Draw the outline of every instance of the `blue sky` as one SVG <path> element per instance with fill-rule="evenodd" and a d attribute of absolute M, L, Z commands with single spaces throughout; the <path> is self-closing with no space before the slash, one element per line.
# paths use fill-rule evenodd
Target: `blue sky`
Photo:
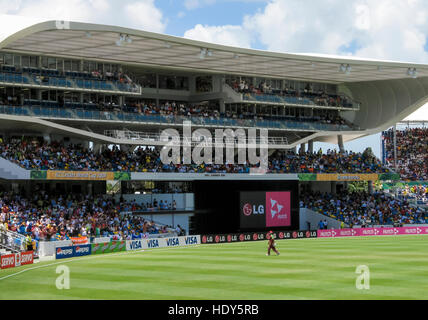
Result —
<path fill-rule="evenodd" d="M 68 20 L 121 26 L 228 45 L 280 52 L 301 53 L 314 53 L 338 55 L 350 55 L 363 58 L 423 63 L 428 64 L 428 0 L 346 0 L 166 0 L 4 0 L 0 0 L 0 41 L 14 32 L 38 22 L 50 20 Z M 369 145 L 380 156 L 380 139 L 378 135 L 345 144 L 345 147 L 354 151 L 362 151 Z M 407 119 L 428 120 L 428 106 L 424 106 Z"/>

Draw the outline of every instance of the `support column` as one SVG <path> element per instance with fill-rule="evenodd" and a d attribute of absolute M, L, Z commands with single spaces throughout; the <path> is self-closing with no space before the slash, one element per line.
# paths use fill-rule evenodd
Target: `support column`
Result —
<path fill-rule="evenodd" d="M 219 105 L 220 103 L 220 113 L 225 113 L 225 104 L 224 99 L 221 99 Z"/>
<path fill-rule="evenodd" d="M 301 154 L 305 152 L 305 143 L 302 143 L 300 146 L 299 154 L 300 153 Z"/>
<path fill-rule="evenodd" d="M 396 135 L 396 125 L 394 125 L 393 130 L 393 144 L 394 160 L 394 169 L 396 172 L 397 168 L 397 152 Z"/>
<path fill-rule="evenodd" d="M 345 151 L 343 139 L 343 136 L 341 135 L 336 136 L 338 137 L 338 141 L 339 151 L 342 153 L 346 152 Z"/>
<path fill-rule="evenodd" d="M 308 151 L 309 153 L 313 153 L 314 151 L 314 140 L 310 140 L 308 143 Z"/>
<path fill-rule="evenodd" d="M 47 143 L 50 143 L 51 142 L 51 138 L 49 134 L 45 134 L 44 133 L 43 138 Z"/>
<path fill-rule="evenodd" d="M 94 154 L 98 154 L 101 153 L 102 149 L 102 144 L 93 142 L 93 152 Z"/>
<path fill-rule="evenodd" d="M 372 195 L 374 191 L 373 186 L 373 181 L 368 181 L 368 192 L 371 196 Z"/>
<path fill-rule="evenodd" d="M 336 194 L 336 190 L 337 182 L 335 181 L 331 181 L 331 192 L 334 196 Z"/>

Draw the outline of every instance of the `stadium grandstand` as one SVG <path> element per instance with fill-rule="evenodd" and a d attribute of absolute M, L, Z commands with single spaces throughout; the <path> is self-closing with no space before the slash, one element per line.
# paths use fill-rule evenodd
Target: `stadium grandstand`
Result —
<path fill-rule="evenodd" d="M 121 241 L 156 237 L 250 231 L 318 229 L 320 220 L 328 219 L 330 227 L 396 226 L 426 224 L 428 217 L 426 204 L 427 185 L 421 184 L 398 193 L 385 192 L 375 187 L 377 182 L 393 184 L 400 180 L 427 181 L 427 128 L 398 131 L 390 128 L 428 102 L 428 65 L 410 63 L 278 53 L 224 46 L 120 27 L 63 21 L 48 21 L 30 27 L 11 35 L 0 43 L 0 247 L 19 252 L 26 236 L 31 236 L 38 251 L 41 242 L 94 241 L 99 238 Z M 248 161 L 239 162 L 239 146 L 255 144 L 248 135 L 242 139 L 237 133 L 253 130 L 268 132 L 266 168 Z M 212 151 L 223 160 L 224 136 L 232 134 L 232 156 L 226 161 L 185 161 L 185 149 L 201 146 L 199 136 L 186 133 L 187 127 L 216 137 L 216 141 L 204 140 L 202 158 Z M 376 157 L 370 149 L 360 152 L 345 149 L 346 142 L 381 132 L 385 143 L 385 161 Z M 286 222 L 269 224 L 248 216 L 266 213 L 269 195 L 288 203 L 288 218 Z M 162 149 L 171 142 L 184 150 L 172 161 L 165 163 L 161 158 Z M 316 141 L 337 144 L 339 151 L 314 149 Z M 351 192 L 348 186 L 356 181 L 366 183 L 366 190 Z M 165 129 L 178 134 L 178 140 L 165 139 Z"/>

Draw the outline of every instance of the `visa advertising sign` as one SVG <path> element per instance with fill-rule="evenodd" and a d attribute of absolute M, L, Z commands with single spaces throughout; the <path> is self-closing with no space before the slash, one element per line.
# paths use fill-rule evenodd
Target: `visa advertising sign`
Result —
<path fill-rule="evenodd" d="M 200 235 L 196 235 L 194 236 L 186 236 L 166 238 L 140 239 L 142 240 L 130 240 L 126 241 L 126 250 L 131 251 L 136 250 L 157 248 L 176 247 L 194 245 L 201 244 Z"/>
<path fill-rule="evenodd" d="M 240 192 L 240 226 L 244 229 L 256 229 L 274 227 L 287 227 L 291 226 L 291 192 L 289 191 L 271 192 L 258 191 L 254 192 Z"/>

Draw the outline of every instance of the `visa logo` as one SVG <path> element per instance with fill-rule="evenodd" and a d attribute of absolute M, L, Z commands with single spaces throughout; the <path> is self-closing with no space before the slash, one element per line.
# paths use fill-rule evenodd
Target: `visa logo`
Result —
<path fill-rule="evenodd" d="M 185 241 L 186 245 L 196 244 L 198 243 L 197 238 L 198 237 L 186 237 Z"/>
<path fill-rule="evenodd" d="M 154 239 L 152 240 L 148 240 L 148 247 L 150 248 L 154 248 L 159 247 L 159 243 L 158 240 Z"/>
<path fill-rule="evenodd" d="M 173 238 L 166 240 L 167 244 L 167 246 L 178 246 L 179 244 L 179 239 L 177 238 Z"/>
<path fill-rule="evenodd" d="M 141 241 L 134 241 L 130 243 L 130 247 L 131 249 L 132 250 L 142 249 L 142 246 Z"/>

